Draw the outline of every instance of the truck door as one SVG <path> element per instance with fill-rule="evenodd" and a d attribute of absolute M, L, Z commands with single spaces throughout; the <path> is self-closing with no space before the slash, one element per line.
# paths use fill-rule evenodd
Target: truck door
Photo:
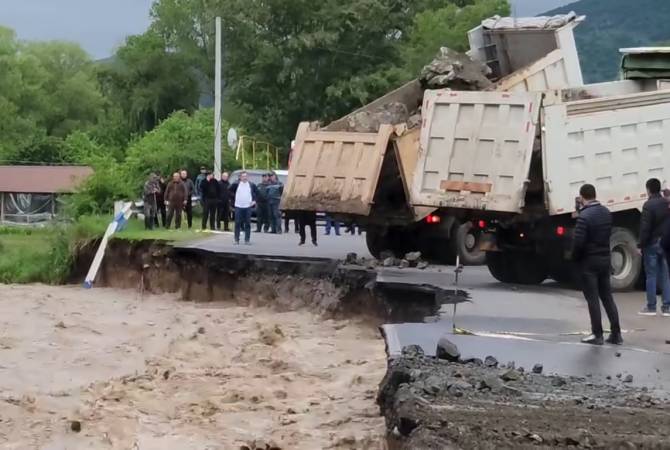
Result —
<path fill-rule="evenodd" d="M 539 116 L 541 94 L 528 92 L 463 92 L 440 90 L 426 92 L 424 97 L 420 152 L 417 164 L 418 168 L 412 184 L 412 198 L 416 205 L 425 206 L 483 210 L 516 213 L 522 211 Z"/>

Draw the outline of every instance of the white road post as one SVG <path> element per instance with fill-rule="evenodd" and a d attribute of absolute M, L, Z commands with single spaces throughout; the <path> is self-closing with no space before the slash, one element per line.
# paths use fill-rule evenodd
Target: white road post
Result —
<path fill-rule="evenodd" d="M 217 179 L 221 176 L 221 140 L 222 136 L 221 123 L 221 83 L 222 73 L 221 69 L 222 63 L 222 40 L 221 17 L 216 17 L 216 21 L 215 78 L 215 100 L 214 123 L 215 140 L 214 141 L 214 174 Z"/>

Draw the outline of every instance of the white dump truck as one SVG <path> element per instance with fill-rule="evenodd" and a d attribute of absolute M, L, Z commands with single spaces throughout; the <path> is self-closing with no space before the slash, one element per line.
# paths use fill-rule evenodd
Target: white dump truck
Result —
<path fill-rule="evenodd" d="M 368 248 L 376 257 L 385 249 L 400 255 L 412 250 L 420 250 L 427 258 L 452 264 L 458 254 L 463 264 L 483 264 L 486 256 L 480 248 L 482 229 L 476 219 L 479 215 L 445 200 L 446 187 L 464 192 L 478 185 L 481 190 L 489 180 L 484 172 L 461 177 L 462 185 L 442 184 L 459 182 L 458 176 L 443 178 L 444 169 L 448 169 L 449 159 L 440 136 L 466 129 L 473 136 L 482 119 L 478 108 L 468 111 L 464 107 L 455 131 L 454 116 L 443 117 L 441 108 L 435 109 L 439 99 L 457 99 L 450 91 L 424 90 L 417 79 L 324 128 L 308 123 L 301 124 L 296 136 L 287 183 L 282 200 L 282 209 L 319 211 L 363 224 L 366 229 Z M 543 95 L 528 93 L 583 85 L 573 30 L 584 18 L 571 14 L 547 18 L 490 18 L 470 32 L 471 56 L 490 67 L 490 92 L 469 92 L 473 95 L 489 95 L 498 102 L 508 98 L 508 106 L 499 110 L 510 123 L 536 116 L 539 104 L 534 104 L 536 111 L 520 110 L 511 102 L 539 98 Z M 396 123 L 392 120 L 367 133 L 347 130 L 347 123 L 378 108 L 399 103 L 411 111 L 418 108 L 422 111 L 416 127 Z M 493 156 L 498 150 L 487 149 L 488 154 L 477 154 L 476 145 L 458 140 L 456 153 L 463 163 Z M 491 159 L 492 163 L 518 168 L 519 160 L 506 158 Z M 527 135 L 532 136 L 537 124 L 529 121 Z M 433 153 L 427 153 L 427 145 L 432 145 Z"/>
<path fill-rule="evenodd" d="M 670 85 L 658 77 L 670 74 L 670 50 L 670 49 L 624 49 L 623 72 L 628 80 L 558 89 L 547 89 L 507 92 L 475 92 L 427 91 L 424 98 L 424 117 L 416 172 L 411 189 L 411 200 L 416 206 L 443 208 L 449 213 L 472 220 L 484 234 L 482 241 L 489 270 L 499 281 L 530 284 L 540 283 L 549 277 L 566 282 L 574 281 L 575 269 L 569 259 L 572 231 L 575 221 L 575 200 L 581 185 L 588 182 L 596 186 L 600 201 L 613 212 L 614 228 L 611 239 L 613 288 L 620 290 L 632 289 L 642 278 L 642 263 L 636 245 L 641 208 L 646 198 L 645 181 L 653 176 L 666 183 L 670 174 Z"/>

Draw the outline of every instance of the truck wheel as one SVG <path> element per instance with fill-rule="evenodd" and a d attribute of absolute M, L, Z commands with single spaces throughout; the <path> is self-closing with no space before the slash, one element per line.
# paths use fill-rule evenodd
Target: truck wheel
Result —
<path fill-rule="evenodd" d="M 474 227 L 470 221 L 463 224 L 455 224 L 454 232 L 452 234 L 460 260 L 461 264 L 473 266 L 478 265 L 482 265 L 486 263 L 486 253 L 479 249 L 479 239 L 481 234 Z"/>
<path fill-rule="evenodd" d="M 366 243 L 368 250 L 373 257 L 379 259 L 380 255 L 382 251 L 386 250 L 384 243 L 385 239 L 385 233 L 383 229 L 378 227 L 368 227 L 366 231 Z"/>
<path fill-rule="evenodd" d="M 504 283 L 515 283 L 517 282 L 515 270 L 510 262 L 509 254 L 502 252 L 485 252 L 485 262 L 492 276 L 497 280 Z"/>
<path fill-rule="evenodd" d="M 625 291 L 634 289 L 642 271 L 642 258 L 637 249 L 637 242 L 633 232 L 625 228 L 615 227 L 613 229 L 610 241 L 612 274 L 611 281 L 612 289 L 618 291 Z"/>
<path fill-rule="evenodd" d="M 546 265 L 539 255 L 528 252 L 514 252 L 509 255 L 511 260 L 516 279 L 519 284 L 530 285 L 534 285 L 541 284 L 548 276 L 548 271 Z"/>

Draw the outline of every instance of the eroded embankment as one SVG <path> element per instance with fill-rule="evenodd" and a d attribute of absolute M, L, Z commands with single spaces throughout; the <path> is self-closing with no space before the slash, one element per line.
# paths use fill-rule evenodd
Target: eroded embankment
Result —
<path fill-rule="evenodd" d="M 183 300 L 199 302 L 226 301 L 245 306 L 270 306 L 281 311 L 292 311 L 303 308 L 328 317 L 368 317 L 379 323 L 412 320 L 419 320 L 436 312 L 439 306 L 434 292 L 424 290 L 412 292 L 412 302 L 407 302 L 407 289 L 392 289 L 376 284 L 376 271 L 360 265 L 343 266 L 341 261 L 322 259 L 304 259 L 278 258 L 226 253 L 218 254 L 195 250 L 175 249 L 164 242 L 156 241 L 131 242 L 120 240 L 111 240 L 95 286 L 133 289 L 152 294 L 178 293 Z M 77 255 L 72 277 L 74 281 L 80 281 L 88 269 L 96 246 L 88 245 Z"/>

